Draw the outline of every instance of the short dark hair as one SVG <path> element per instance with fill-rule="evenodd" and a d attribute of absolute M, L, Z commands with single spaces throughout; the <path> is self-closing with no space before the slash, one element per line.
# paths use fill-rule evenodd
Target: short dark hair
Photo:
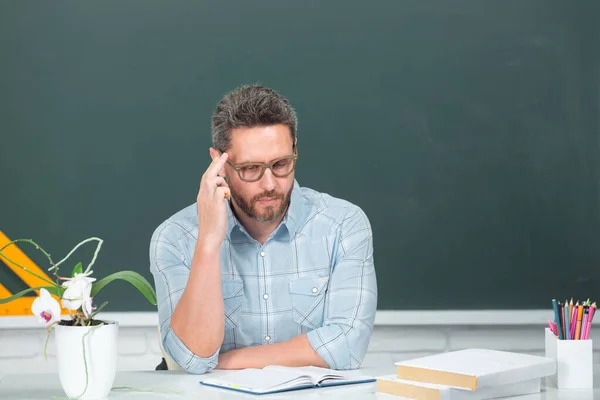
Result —
<path fill-rule="evenodd" d="M 231 145 L 231 130 L 235 128 L 246 127 L 264 126 L 278 124 L 283 124 L 289 127 L 293 143 L 296 139 L 297 121 L 296 113 L 286 98 L 275 91 L 260 85 L 244 85 L 225 95 L 219 102 L 213 114 L 211 126 L 213 146 L 220 151 L 228 151 Z"/>

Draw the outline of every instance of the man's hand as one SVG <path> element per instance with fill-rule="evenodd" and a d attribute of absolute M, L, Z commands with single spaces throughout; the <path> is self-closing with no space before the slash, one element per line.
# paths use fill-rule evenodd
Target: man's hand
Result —
<path fill-rule="evenodd" d="M 233 357 L 235 356 L 235 351 L 237 350 L 230 350 L 230 351 L 219 354 L 218 359 L 218 363 L 216 367 L 216 369 L 223 369 L 227 370 L 232 369 L 236 369 L 232 362 Z M 236 368 L 239 369 L 241 368 Z"/>
<path fill-rule="evenodd" d="M 230 197 L 230 190 L 224 178 L 218 175 L 219 172 L 224 165 L 228 157 L 227 153 L 224 153 L 214 159 L 205 172 L 202 177 L 199 190 L 197 197 L 198 221 L 199 230 L 198 235 L 198 243 L 201 247 L 211 250 L 219 249 L 224 239 L 227 227 L 227 221 L 226 202 L 223 200 Z"/>
<path fill-rule="evenodd" d="M 225 236 L 227 225 L 227 217 L 225 197 L 230 195 L 230 190 L 223 178 L 217 175 L 228 158 L 227 153 L 215 158 L 202 177 L 197 198 L 198 220 L 199 230 L 194 253 L 189 270 L 189 276 L 183 293 L 173 313 L 171 320 L 171 326 L 176 336 L 197 356 L 205 358 L 212 356 L 218 350 L 222 343 L 224 335 L 224 307 L 222 295 L 220 268 L 220 248 Z"/>
<path fill-rule="evenodd" d="M 326 368 L 330 367 L 312 348 L 307 338 L 306 334 L 301 334 L 286 341 L 278 343 L 263 345 L 232 350 L 219 355 L 217 369 L 230 369 L 261 368 L 270 365 L 292 366 L 296 367 L 305 366 L 316 366 Z"/>

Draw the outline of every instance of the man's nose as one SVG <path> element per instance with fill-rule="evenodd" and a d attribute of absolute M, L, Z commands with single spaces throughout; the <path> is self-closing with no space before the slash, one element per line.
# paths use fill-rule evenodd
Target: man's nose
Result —
<path fill-rule="evenodd" d="M 261 179 L 261 188 L 266 191 L 270 191 L 276 188 L 276 178 L 272 173 L 272 172 L 270 168 L 266 168 L 262 178 Z"/>

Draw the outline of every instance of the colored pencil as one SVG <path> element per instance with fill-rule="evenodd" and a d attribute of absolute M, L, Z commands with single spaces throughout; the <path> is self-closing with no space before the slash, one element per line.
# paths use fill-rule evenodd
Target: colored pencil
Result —
<path fill-rule="evenodd" d="M 566 340 L 570 340 L 571 339 L 570 330 L 570 320 L 569 322 L 570 315 L 569 310 L 568 301 L 565 301 L 565 308 L 564 312 L 565 318 L 565 338 Z"/>
<path fill-rule="evenodd" d="M 585 334 L 587 330 L 588 321 L 589 315 L 589 308 L 588 306 L 584 306 L 584 310 L 582 318 L 582 324 L 581 335 L 580 340 L 585 340 Z"/>
<path fill-rule="evenodd" d="M 566 326 L 565 309 L 564 304 L 560 304 L 559 302 L 560 318 L 563 339 L 566 339 Z"/>
<path fill-rule="evenodd" d="M 554 330 L 554 323 L 553 325 L 552 321 L 548 320 L 548 324 L 550 329 L 552 333 L 556 335 L 555 331 Z"/>
<path fill-rule="evenodd" d="M 583 312 L 584 307 L 585 306 L 582 305 L 578 306 L 577 321 L 577 322 L 574 340 L 580 340 L 581 331 L 581 327 Z"/>
<path fill-rule="evenodd" d="M 570 333 L 571 339 L 575 339 L 575 332 L 577 320 L 577 314 L 579 302 L 577 301 L 575 306 L 573 307 L 573 311 L 571 315 L 571 335 Z"/>
<path fill-rule="evenodd" d="M 594 302 L 590 307 L 589 309 L 588 322 L 586 326 L 585 336 L 584 339 L 587 340 L 589 339 L 589 335 L 594 314 L 595 314 L 596 307 L 596 303 Z"/>
<path fill-rule="evenodd" d="M 569 306 L 569 314 L 571 317 L 573 310 L 573 298 L 571 298 Z"/>
<path fill-rule="evenodd" d="M 562 334 L 562 330 L 560 320 L 560 314 L 559 307 L 558 303 L 556 299 L 552 299 L 552 302 L 555 315 L 555 323 L 557 324 L 558 332 L 558 336 L 561 341 L 563 338 Z"/>

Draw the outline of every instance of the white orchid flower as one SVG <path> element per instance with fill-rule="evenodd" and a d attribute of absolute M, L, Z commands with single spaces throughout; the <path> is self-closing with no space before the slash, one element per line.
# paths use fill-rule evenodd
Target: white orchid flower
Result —
<path fill-rule="evenodd" d="M 46 289 L 42 288 L 40 291 L 40 296 L 34 300 L 32 304 L 31 309 L 34 315 L 38 317 L 38 321 L 41 323 L 49 324 L 59 320 L 61 311 L 59 303 L 54 299 Z"/>
<path fill-rule="evenodd" d="M 82 310 L 86 318 L 90 318 L 94 309 L 93 305 L 92 304 L 92 299 L 93 298 L 89 297 L 83 302 L 82 306 Z"/>
<path fill-rule="evenodd" d="M 86 302 L 89 300 L 92 288 L 92 283 L 97 279 L 88 277 L 94 272 L 90 271 L 86 273 L 76 274 L 73 278 L 69 278 L 61 285 L 66 288 L 66 289 L 63 295 L 62 302 L 63 307 L 73 311 L 77 310 Z"/>

